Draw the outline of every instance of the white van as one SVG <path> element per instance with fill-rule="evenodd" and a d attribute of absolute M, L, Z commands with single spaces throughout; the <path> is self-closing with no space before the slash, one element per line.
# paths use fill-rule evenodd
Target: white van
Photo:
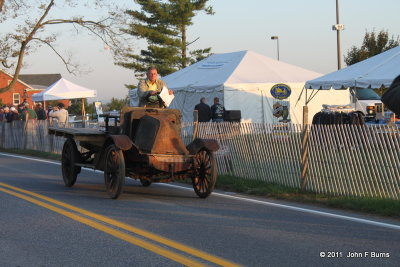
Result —
<path fill-rule="evenodd" d="M 361 112 L 365 117 L 366 121 L 374 120 L 377 113 L 382 113 L 383 111 L 382 109 L 383 105 L 381 101 L 381 97 L 371 88 L 357 88 L 354 90 L 349 90 L 356 93 L 351 93 L 351 103 L 353 103 L 356 111 Z"/>

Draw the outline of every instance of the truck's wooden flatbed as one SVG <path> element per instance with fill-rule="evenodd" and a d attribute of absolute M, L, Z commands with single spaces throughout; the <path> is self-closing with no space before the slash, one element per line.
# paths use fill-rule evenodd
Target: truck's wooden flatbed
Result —
<path fill-rule="evenodd" d="M 77 141 L 88 141 L 94 143 L 103 142 L 106 140 L 107 134 L 103 131 L 98 129 L 86 128 L 61 128 L 49 127 L 48 131 L 50 135 L 63 136 L 63 137 L 75 139 Z"/>

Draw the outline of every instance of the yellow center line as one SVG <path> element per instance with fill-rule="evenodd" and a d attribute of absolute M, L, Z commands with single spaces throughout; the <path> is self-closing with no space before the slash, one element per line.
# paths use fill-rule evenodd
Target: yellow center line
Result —
<path fill-rule="evenodd" d="M 178 250 L 199 258 L 209 261 L 222 266 L 240 266 L 237 264 L 226 260 L 206 253 L 197 249 L 185 245 L 141 229 L 132 226 L 95 213 L 70 205 L 45 196 L 6 184 L 0 182 L 0 186 L 24 193 L 60 206 L 82 214 L 95 219 L 136 234 Z M 178 254 L 171 252 L 160 247 L 136 238 L 132 237 L 114 229 L 100 224 L 96 222 L 63 210 L 45 203 L 8 190 L 0 188 L 1 191 L 20 197 L 26 200 L 44 207 L 48 208 L 47 206 L 52 207 L 50 209 L 54 211 L 76 220 L 75 217 L 81 218 L 83 221 L 77 220 L 92 227 L 92 222 L 102 227 L 118 232 L 118 235 L 112 234 L 111 232 L 105 231 L 106 232 L 131 243 L 137 244 L 120 237 L 121 236 L 126 236 L 130 238 L 140 240 L 141 243 L 145 243 L 168 252 L 170 254 L 161 254 L 149 248 L 149 250 L 186 265 L 187 264 L 167 256 L 168 255 L 179 256 L 179 260 L 190 260 Z M 200 262 L 193 261 L 189 266 L 199 266 Z M 90 221 L 90 224 L 84 222 L 84 220 Z M 103 231 L 101 228 L 93 227 L 102 231 Z M 141 246 L 139 243 L 137 245 Z"/>
<path fill-rule="evenodd" d="M 0 187 L 0 191 L 14 196 L 43 207 L 65 216 L 99 230 L 118 238 L 151 251 L 158 254 L 187 266 L 206 266 L 199 262 L 190 259 L 156 245 L 150 243 L 135 237 L 131 236 L 107 226 L 101 224 L 97 222 L 83 217 L 56 207 L 38 200 L 32 198 Z"/>

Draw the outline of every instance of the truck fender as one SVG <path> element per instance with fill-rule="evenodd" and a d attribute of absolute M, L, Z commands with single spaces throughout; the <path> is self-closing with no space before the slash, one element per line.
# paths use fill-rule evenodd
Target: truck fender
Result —
<path fill-rule="evenodd" d="M 194 155 L 198 153 L 201 149 L 205 148 L 210 151 L 214 152 L 218 150 L 219 148 L 218 142 L 214 139 L 205 139 L 197 138 L 191 142 L 187 147 L 188 150 L 191 155 Z"/>
<path fill-rule="evenodd" d="M 109 136 L 105 141 L 103 145 L 100 153 L 98 153 L 98 157 L 95 158 L 95 163 L 96 169 L 100 170 L 104 170 L 105 154 L 106 148 L 112 144 L 113 144 L 119 149 L 123 150 L 123 151 L 131 149 L 134 145 L 132 141 L 128 136 L 124 135 L 109 135 Z"/>
<path fill-rule="evenodd" d="M 126 135 L 110 135 L 111 138 L 116 147 L 124 151 L 127 150 L 131 149 L 133 144 L 132 140 Z"/>

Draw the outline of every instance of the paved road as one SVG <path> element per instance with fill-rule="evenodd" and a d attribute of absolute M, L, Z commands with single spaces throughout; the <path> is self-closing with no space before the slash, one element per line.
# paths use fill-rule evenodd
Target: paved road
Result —
<path fill-rule="evenodd" d="M 104 188 L 102 174 L 91 170 L 82 170 L 76 185 L 70 189 L 63 186 L 59 164 L 55 162 L 35 160 L 0 153 L 0 266 L 190 266 L 201 265 L 290 266 L 400 266 L 400 222 L 319 208 L 258 199 L 246 199 L 239 195 L 215 193 L 206 199 L 199 199 L 191 188 L 174 184 L 154 184 L 146 189 L 137 182 L 127 178 L 124 193 L 118 200 L 109 200 Z"/>

